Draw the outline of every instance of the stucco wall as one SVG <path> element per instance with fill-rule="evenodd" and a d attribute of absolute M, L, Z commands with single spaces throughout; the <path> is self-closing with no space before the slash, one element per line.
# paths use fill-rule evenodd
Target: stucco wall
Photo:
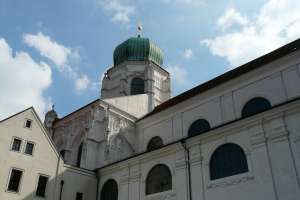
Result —
<path fill-rule="evenodd" d="M 196 120 L 201 118 L 206 119 L 210 124 L 212 128 L 240 118 L 242 109 L 246 102 L 255 97 L 263 97 L 269 100 L 272 106 L 274 106 L 300 96 L 300 52 L 296 52 L 259 68 L 214 88 L 187 99 L 187 100 L 137 122 L 137 126 L 139 141 L 139 153 L 145 150 L 148 143 L 153 136 L 159 136 L 163 139 L 165 144 L 183 138 L 187 137 L 188 130 L 191 124 Z"/>
<path fill-rule="evenodd" d="M 193 200 L 213 200 L 217 199 L 230 200 L 248 199 L 281 200 L 297 200 L 300 196 L 299 173 L 300 145 L 299 147 L 300 129 L 299 121 L 300 119 L 300 100 L 298 100 L 272 109 L 263 113 L 225 125 L 201 135 L 186 140 L 186 145 L 189 150 L 191 175 L 191 192 Z M 187 200 L 189 195 L 187 161 L 185 151 L 180 142 L 159 149 L 104 168 L 99 169 L 100 181 L 99 192 L 106 180 L 111 178 L 117 181 L 119 189 L 119 199 L 150 200 L 158 199 Z M 243 150 L 247 158 L 248 172 L 214 180 L 210 180 L 209 169 L 209 163 L 211 156 L 218 146 L 226 143 L 233 143 L 239 145 Z M 158 164 L 164 164 L 168 166 L 172 174 L 172 190 L 151 195 L 145 195 L 145 186 L 147 174 L 151 168 Z"/>
<path fill-rule="evenodd" d="M 60 194 L 60 185 L 61 179 L 65 181 L 64 187 L 61 200 L 75 199 L 76 192 L 82 192 L 84 195 L 84 199 L 93 200 L 96 198 L 96 173 L 85 170 L 64 165 L 63 161 L 59 155 L 34 111 L 32 107 L 0 123 L 0 148 L 1 152 L 0 159 L 0 199 L 31 200 L 45 199 L 45 198 L 35 196 L 39 174 L 44 175 L 49 177 L 46 189 L 46 200 L 59 200 Z M 18 193 L 9 192 L 7 189 L 11 168 L 22 170 L 23 172 Z M 14 137 L 22 140 L 21 148 L 21 152 L 11 151 L 11 145 Z M 29 141 L 34 143 L 33 155 L 28 155 L 24 154 L 26 141 Z M 25 128 L 24 125 L 26 119 L 32 120 L 32 124 L 31 128 Z"/>

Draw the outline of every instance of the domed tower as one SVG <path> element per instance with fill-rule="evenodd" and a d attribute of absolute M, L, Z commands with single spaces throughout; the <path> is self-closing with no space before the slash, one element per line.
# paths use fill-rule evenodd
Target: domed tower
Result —
<path fill-rule="evenodd" d="M 101 97 L 102 99 L 145 94 L 144 95 L 148 96 L 147 104 L 149 112 L 156 106 L 169 99 L 170 97 L 170 74 L 162 67 L 163 63 L 163 53 L 160 48 L 147 38 L 141 37 L 139 34 L 138 37 L 132 37 L 120 44 L 115 48 L 113 56 L 114 66 L 107 70 L 102 81 Z"/>

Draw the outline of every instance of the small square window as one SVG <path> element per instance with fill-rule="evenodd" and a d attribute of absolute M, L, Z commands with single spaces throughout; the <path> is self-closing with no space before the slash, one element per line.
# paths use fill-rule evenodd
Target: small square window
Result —
<path fill-rule="evenodd" d="M 83 193 L 79 192 L 77 192 L 76 195 L 76 200 L 83 200 Z"/>
<path fill-rule="evenodd" d="M 38 180 L 38 184 L 36 192 L 36 196 L 43 197 L 45 197 L 46 190 L 48 179 L 48 177 L 46 176 L 40 175 Z"/>
<path fill-rule="evenodd" d="M 31 128 L 32 125 L 32 121 L 28 119 L 27 119 L 25 123 L 25 127 L 27 128 Z"/>
<path fill-rule="evenodd" d="M 16 151 L 20 151 L 22 140 L 17 138 L 14 138 L 13 141 L 12 145 L 11 150 Z"/>
<path fill-rule="evenodd" d="M 27 142 L 26 145 L 24 153 L 30 155 L 34 154 L 33 153 L 34 143 L 30 142 Z"/>
<path fill-rule="evenodd" d="M 22 176 L 23 172 L 21 170 L 13 169 L 12 170 L 10 174 L 10 177 L 8 186 L 7 190 L 11 192 L 19 192 L 20 181 L 21 181 Z"/>

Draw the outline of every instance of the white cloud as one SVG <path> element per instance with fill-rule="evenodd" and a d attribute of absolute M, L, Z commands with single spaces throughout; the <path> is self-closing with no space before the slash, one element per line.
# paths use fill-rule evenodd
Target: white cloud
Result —
<path fill-rule="evenodd" d="M 76 91 L 81 92 L 87 89 L 90 83 L 90 81 L 88 77 L 86 77 L 88 76 L 84 74 L 82 75 L 81 75 L 78 77 L 77 78 L 75 81 L 75 85 Z"/>
<path fill-rule="evenodd" d="M 103 9 L 111 13 L 112 16 L 111 20 L 116 23 L 122 23 L 126 24 L 126 23 L 130 22 L 130 17 L 135 14 L 136 10 L 136 7 L 133 5 L 129 4 L 129 2 L 125 0 L 98 0 L 99 4 L 103 7 Z"/>
<path fill-rule="evenodd" d="M 213 55 L 224 57 L 229 61 L 231 67 L 235 67 L 241 64 L 249 61 L 257 57 L 273 50 L 283 45 L 300 37 L 300 16 L 299 12 L 300 8 L 300 1 L 292 0 L 270 0 L 264 5 L 263 5 L 256 17 L 250 18 L 241 17 L 244 20 L 237 20 L 236 17 L 227 20 L 220 20 L 225 18 L 227 12 L 219 18 L 219 24 L 223 24 L 225 27 L 232 22 L 236 23 L 238 21 L 239 27 L 237 30 L 230 30 L 212 39 L 207 39 L 200 42 L 207 46 L 208 46 Z M 243 16 L 239 12 L 235 11 L 235 16 Z"/>
<path fill-rule="evenodd" d="M 205 2 L 205 0 L 161 0 L 165 3 L 171 3 L 184 4 L 188 5 L 197 4 L 204 4 Z"/>
<path fill-rule="evenodd" d="M 35 35 L 31 34 L 24 34 L 23 37 L 24 42 L 28 45 L 28 46 L 36 48 L 41 54 L 43 56 L 49 59 L 54 62 L 57 66 L 65 66 L 67 63 L 68 57 L 71 53 L 71 49 L 59 44 L 53 40 L 48 36 L 44 35 L 44 34 L 40 32 Z"/>
<path fill-rule="evenodd" d="M 184 85 L 187 83 L 187 73 L 186 69 L 181 67 L 177 65 L 173 66 L 171 66 L 166 68 L 166 69 L 170 74 L 172 79 L 172 83 L 177 86 Z"/>
<path fill-rule="evenodd" d="M 42 62 L 37 62 L 31 58 L 29 54 L 25 52 L 16 52 L 14 55 L 12 50 L 8 43 L 2 38 L 0 38 L 0 89 L 1 93 L 0 98 L 0 120 L 6 117 L 22 110 L 33 105 L 41 117 L 46 110 L 50 101 L 43 96 L 44 91 L 51 85 L 51 69 L 46 63 Z"/>
<path fill-rule="evenodd" d="M 188 48 L 189 49 L 185 49 L 184 53 L 183 51 L 183 56 L 186 60 L 190 60 L 193 56 L 193 52 L 192 49 Z"/>
<path fill-rule="evenodd" d="M 236 24 L 239 25 L 246 25 L 248 22 L 247 18 L 244 17 L 238 12 L 233 8 L 231 8 L 227 10 L 226 13 L 217 20 L 217 26 L 224 30 L 225 30 L 232 27 L 232 26 Z"/>
<path fill-rule="evenodd" d="M 91 82 L 87 75 L 78 72 L 75 68 L 70 65 L 71 61 L 76 61 L 80 60 L 80 56 L 79 52 L 75 50 L 60 44 L 48 36 L 44 34 L 40 32 L 36 34 L 24 34 L 23 37 L 24 42 L 29 46 L 35 48 L 40 54 L 40 55 L 45 57 L 52 61 L 56 66 L 59 72 L 71 79 L 74 83 L 74 87 L 77 94 L 82 94 L 83 90 L 85 90 L 92 87 L 87 86 L 92 83 Z"/>

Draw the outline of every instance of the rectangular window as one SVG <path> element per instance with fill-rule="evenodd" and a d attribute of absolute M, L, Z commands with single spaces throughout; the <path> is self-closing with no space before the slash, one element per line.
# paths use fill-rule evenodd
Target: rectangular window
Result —
<path fill-rule="evenodd" d="M 26 145 L 24 153 L 30 155 L 34 154 L 33 153 L 34 144 L 31 142 L 27 142 Z"/>
<path fill-rule="evenodd" d="M 48 180 L 48 177 L 40 175 L 38 180 L 38 184 L 36 192 L 36 196 L 43 197 L 45 197 L 46 188 Z"/>
<path fill-rule="evenodd" d="M 31 128 L 32 122 L 31 120 L 27 119 L 25 123 L 25 127 L 27 128 Z"/>
<path fill-rule="evenodd" d="M 63 159 L 65 158 L 65 150 L 61 150 L 60 153 Z"/>
<path fill-rule="evenodd" d="M 76 195 L 76 200 L 83 200 L 83 193 L 79 192 L 77 192 Z"/>
<path fill-rule="evenodd" d="M 22 140 L 17 138 L 14 138 L 13 141 L 12 145 L 11 150 L 16 151 L 20 151 Z"/>
<path fill-rule="evenodd" d="M 11 171 L 8 187 L 7 190 L 13 192 L 19 192 L 20 180 L 21 182 L 22 174 L 23 172 L 21 170 L 13 169 Z"/>

